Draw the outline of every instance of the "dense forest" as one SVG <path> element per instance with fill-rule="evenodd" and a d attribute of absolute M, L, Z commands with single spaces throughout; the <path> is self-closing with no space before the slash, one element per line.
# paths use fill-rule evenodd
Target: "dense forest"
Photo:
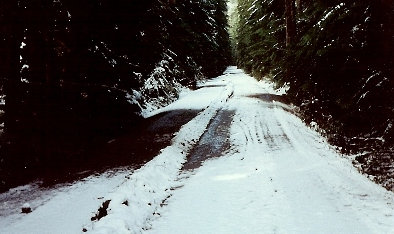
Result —
<path fill-rule="evenodd" d="M 197 80 L 218 75 L 228 66 L 231 59 L 227 28 L 226 2 L 213 0 L 132 0 L 88 0 L 84 1 L 64 0 L 6 0 L 0 2 L 0 135 L 0 189 L 9 187 L 15 175 L 24 173 L 27 177 L 31 171 L 64 163 L 82 155 L 81 152 L 90 141 L 103 142 L 137 124 L 143 113 L 156 107 L 165 105 L 176 99 L 180 88 L 186 86 L 193 88 Z"/>
<path fill-rule="evenodd" d="M 118 0 L 91 0 L 79 2 L 70 0 L 5 0 L 0 3 L 0 189 L 10 187 L 15 174 L 61 164 L 83 156 L 83 151 L 89 143 L 99 144 L 138 125 L 145 113 L 174 101 L 182 87 L 194 88 L 198 80 L 219 75 L 232 61 L 258 79 L 270 79 L 279 85 L 289 87 L 287 99 L 299 108 L 299 113 L 306 123 L 317 129 L 344 153 L 356 155 L 354 162 L 363 171 L 388 188 L 392 188 L 394 181 L 394 55 L 394 4 L 389 0 L 316 0 L 229 0 L 230 12 L 227 16 L 227 2 L 223 0 Z"/>
<path fill-rule="evenodd" d="M 230 16 L 232 43 L 238 66 L 257 78 L 267 77 L 281 85 L 289 85 L 288 97 L 299 109 L 305 122 L 317 128 L 345 153 L 358 154 L 355 161 L 361 169 L 377 181 L 389 188 L 394 185 L 394 97 L 394 3 L 389 0 L 358 1 L 354 0 L 316 0 L 240 0 L 231 2 L 234 8 Z"/>

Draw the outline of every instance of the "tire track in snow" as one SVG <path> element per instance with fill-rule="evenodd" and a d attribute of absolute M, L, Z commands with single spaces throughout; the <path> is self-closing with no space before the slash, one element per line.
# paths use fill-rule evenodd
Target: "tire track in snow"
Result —
<path fill-rule="evenodd" d="M 106 215 L 98 220 L 90 223 L 83 228 L 90 233 L 139 233 L 145 230 L 149 229 L 149 220 L 161 215 L 157 211 L 168 198 L 172 196 L 174 189 L 182 186 L 180 180 L 180 172 L 186 160 L 187 153 L 191 151 L 193 147 L 199 140 L 206 131 L 209 124 L 226 102 L 233 95 L 234 87 L 232 83 L 223 79 L 221 76 L 212 81 L 220 83 L 223 88 L 216 98 L 212 100 L 208 107 L 181 128 L 173 139 L 171 145 L 161 150 L 161 153 L 136 171 L 113 192 L 107 195 L 104 200 L 109 202 L 105 211 Z M 99 210 L 96 214 L 100 214 Z"/>
<path fill-rule="evenodd" d="M 229 139 L 230 135 L 229 129 L 231 124 L 234 113 L 234 111 L 220 109 L 217 113 L 215 117 L 213 117 L 205 132 L 200 139 L 194 148 L 192 149 L 187 157 L 187 162 L 183 166 L 182 170 L 192 170 L 197 168 L 201 166 L 204 161 L 211 158 L 218 157 L 224 154 L 229 151 L 231 147 Z"/>
<path fill-rule="evenodd" d="M 183 182 L 184 186 L 178 189 L 168 201 L 168 206 L 160 209 L 161 217 L 152 221 L 152 228 L 147 233 L 362 233 L 393 233 L 394 221 L 394 212 L 393 195 L 365 178 L 356 171 L 349 162 L 337 155 L 319 135 L 310 129 L 298 118 L 289 112 L 288 108 L 285 104 L 276 102 L 277 95 L 271 96 L 263 89 L 257 87 L 251 80 L 244 82 L 249 77 L 244 74 L 236 73 L 229 77 L 234 83 L 235 88 L 234 97 L 227 102 L 228 109 L 235 110 L 231 128 L 231 141 L 233 150 L 225 156 L 209 161 L 195 171 Z M 257 94 L 250 95 L 251 91 Z"/>
<path fill-rule="evenodd" d="M 392 208 L 387 208 L 381 201 L 385 199 L 380 193 L 371 193 L 378 185 L 373 184 L 357 172 L 349 162 L 337 155 L 319 135 L 310 129 L 297 117 L 290 113 L 280 104 L 261 102 L 256 102 L 252 99 L 244 99 L 242 105 L 249 105 L 247 110 L 242 108 L 235 113 L 233 132 L 244 134 L 246 139 L 252 138 L 244 147 L 240 147 L 240 153 L 248 156 L 248 152 L 254 151 L 255 157 L 265 158 L 261 161 L 269 164 L 272 168 L 270 176 L 278 198 L 274 202 L 283 210 L 278 213 L 287 212 L 295 216 L 283 216 L 288 224 L 283 226 L 299 226 L 304 227 L 289 232 L 304 233 L 311 233 L 318 226 L 325 227 L 319 233 L 336 233 L 340 232 L 353 233 L 379 233 L 379 225 L 387 225 L 394 222 L 394 216 Z M 383 217 L 378 218 L 373 215 L 379 209 L 385 210 Z M 334 223 L 337 225 L 328 228 L 324 226 Z M 309 205 L 304 205 L 306 200 Z M 283 233 L 290 230 L 282 230 Z M 358 225 L 348 225 L 353 223 Z"/>
<path fill-rule="evenodd" d="M 306 221 L 311 215 L 315 216 L 314 222 L 322 226 L 328 223 L 335 223 L 338 225 L 330 230 L 338 232 L 348 229 L 353 233 L 379 233 L 376 229 L 381 221 L 372 215 L 373 211 L 379 207 L 386 212 L 384 219 L 386 224 L 394 221 L 393 214 L 388 211 L 387 207 L 382 207 L 382 197 L 377 194 L 371 193 L 378 185 L 373 184 L 357 172 L 348 161 L 341 157 L 331 148 L 322 139 L 317 133 L 308 128 L 300 119 L 286 112 L 280 108 L 275 108 L 274 115 L 278 124 L 284 132 L 292 146 L 293 151 L 283 154 L 287 156 L 283 162 L 277 164 L 279 171 L 288 170 L 286 176 L 279 174 L 277 179 L 289 200 L 292 200 L 291 206 L 293 211 L 298 213 L 297 222 L 312 225 Z M 358 225 L 350 227 L 348 223 L 353 222 L 356 220 Z M 309 206 L 301 206 L 302 202 L 308 200 Z M 348 217 L 352 217 L 352 222 L 347 218 L 343 220 L 343 216 Z"/>
<path fill-rule="evenodd" d="M 241 132 L 244 136 L 246 145 L 250 145 L 263 144 L 267 146 L 267 151 L 273 151 L 285 149 L 293 147 L 285 131 L 282 126 L 277 119 L 271 117 L 275 113 L 274 108 L 282 108 L 277 106 L 273 103 L 268 103 L 261 101 L 257 100 L 257 101 L 253 98 L 244 97 L 243 104 L 245 105 L 252 106 L 252 108 L 249 108 L 247 112 L 238 116 L 234 121 L 234 123 L 239 125 L 240 130 L 237 131 Z M 247 123 L 251 123 L 252 121 L 252 125 Z"/>

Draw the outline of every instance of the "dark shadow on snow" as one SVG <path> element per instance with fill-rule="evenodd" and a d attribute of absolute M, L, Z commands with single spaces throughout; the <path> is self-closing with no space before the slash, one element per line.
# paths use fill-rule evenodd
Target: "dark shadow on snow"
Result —
<path fill-rule="evenodd" d="M 42 187 L 51 187 L 58 184 L 69 183 L 82 179 L 88 176 L 103 172 L 110 169 L 123 168 L 139 168 L 158 154 L 161 149 L 169 145 L 175 133 L 185 124 L 195 117 L 200 112 L 195 110 L 177 110 L 169 112 L 162 113 L 147 119 L 141 119 L 134 122 L 128 129 L 128 131 L 111 139 L 94 141 L 80 149 L 78 152 L 70 152 L 68 155 L 54 156 L 46 161 L 42 161 L 33 168 L 26 168 L 23 173 L 16 171 L 7 178 L 2 178 L 7 180 L 5 186 L 0 186 L 0 192 L 5 191 L 9 188 L 39 180 Z"/>
<path fill-rule="evenodd" d="M 212 88 L 221 87 L 225 87 L 225 85 L 200 85 L 202 86 L 197 86 L 197 89 L 206 88 Z"/>
<path fill-rule="evenodd" d="M 276 102 L 280 102 L 285 104 L 289 104 L 289 102 L 286 96 L 282 95 L 278 95 L 266 93 L 260 93 L 262 94 L 258 94 L 248 95 L 247 97 L 260 99 L 261 100 L 265 102 L 269 102 L 270 103 L 275 101 Z"/>

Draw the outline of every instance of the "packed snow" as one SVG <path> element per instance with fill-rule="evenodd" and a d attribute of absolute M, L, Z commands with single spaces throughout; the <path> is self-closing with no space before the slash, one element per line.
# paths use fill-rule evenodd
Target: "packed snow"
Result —
<path fill-rule="evenodd" d="M 182 93 L 178 101 L 149 115 L 175 110 L 201 110 L 199 114 L 181 128 L 172 141 L 171 145 L 161 150 L 159 155 L 139 169 L 132 172 L 123 171 L 111 176 L 93 177 L 60 191 L 55 189 L 44 196 L 33 199 L 27 199 L 21 194 L 16 205 L 3 197 L 15 197 L 16 189 L 0 196 L 6 215 L 0 216 L 0 233 L 80 233 L 84 231 L 91 233 L 380 233 L 394 233 L 394 195 L 358 173 L 349 160 L 338 154 L 318 133 L 307 127 L 295 114 L 292 106 L 280 102 L 280 92 L 274 90 L 273 85 L 265 81 L 259 82 L 234 67 L 230 67 L 222 76 L 199 84 L 199 89 Z M 233 114 L 230 131 L 231 149 L 219 157 L 207 160 L 199 168 L 192 170 L 182 170 L 182 165 L 188 160 L 187 156 L 210 126 L 210 122 L 221 110 L 230 110 Z M 109 201 L 106 215 L 98 220 L 90 221 L 105 201 Z M 23 215 L 20 210 L 27 201 L 33 212 Z M 26 186 L 24 191 L 33 191 L 38 188 Z"/>
<path fill-rule="evenodd" d="M 394 197 L 392 193 L 373 183 L 356 171 L 350 162 L 334 151 L 321 136 L 307 127 L 301 120 L 291 113 L 292 107 L 279 103 L 255 98 L 256 94 L 275 93 L 272 89 L 268 90 L 249 77 L 240 72 L 229 77 L 235 88 L 234 95 L 222 108 L 236 111 L 231 128 L 231 137 L 232 151 L 220 158 L 208 161 L 200 168 L 195 171 L 181 173 L 182 186 L 173 193 L 164 206 L 157 211 L 161 215 L 149 221 L 147 227 L 149 233 L 394 233 Z"/>
<path fill-rule="evenodd" d="M 106 196 L 104 200 L 110 200 L 108 210 L 108 215 L 93 223 L 87 230 L 92 230 L 92 233 L 139 233 L 145 225 L 146 221 L 153 218 L 158 213 L 154 212 L 161 206 L 163 201 L 170 196 L 174 188 L 180 186 L 178 179 L 179 171 L 186 160 L 187 153 L 198 140 L 205 130 L 207 126 L 218 110 L 219 103 L 224 103 L 233 93 L 233 86 L 225 86 L 220 92 L 215 92 L 216 98 L 211 100 L 211 102 L 206 109 L 188 123 L 182 127 L 173 140 L 172 145 L 162 150 L 160 154 L 137 171 L 123 184 L 114 192 Z"/>

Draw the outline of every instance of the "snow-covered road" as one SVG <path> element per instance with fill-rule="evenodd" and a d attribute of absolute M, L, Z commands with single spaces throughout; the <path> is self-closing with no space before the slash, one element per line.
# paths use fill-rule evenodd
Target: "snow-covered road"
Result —
<path fill-rule="evenodd" d="M 316 133 L 305 126 L 300 119 L 291 113 L 290 107 L 274 101 L 276 96 L 271 91 L 238 70 L 230 70 L 231 75 L 225 76 L 225 81 L 230 81 L 234 88 L 234 95 L 220 108 L 235 112 L 230 130 L 231 151 L 219 158 L 207 161 L 198 169 L 192 172 L 184 172 L 183 186 L 176 190 L 163 207 L 156 212 L 161 214 L 150 222 L 148 233 L 394 233 L 394 205 L 393 194 L 376 185 L 357 172 L 348 160 L 339 155 Z"/>
<path fill-rule="evenodd" d="M 65 199 L 91 188 L 93 184 L 103 182 L 91 180 L 85 186 L 82 182 L 76 190 L 70 190 L 55 199 L 63 203 L 49 202 L 26 216 L 11 219 L 5 218 L 9 223 L 0 222 L 0 233 L 73 233 L 77 230 L 95 233 L 273 233 L 394 233 L 394 195 L 358 173 L 349 160 L 340 155 L 318 134 L 309 128 L 292 113 L 292 107 L 280 102 L 281 98 L 267 82 L 258 82 L 235 67 L 230 67 L 224 75 L 200 84 L 200 89 L 183 93 L 177 102 L 152 114 L 170 111 L 190 110 L 201 111 L 196 117 L 182 127 L 167 148 L 162 149 L 160 154 L 125 179 L 116 179 L 115 183 L 111 182 L 107 194 L 98 194 L 100 202 L 95 201 L 97 209 L 81 212 L 86 218 L 67 220 L 50 219 L 51 206 L 68 214 L 76 211 L 69 211 Z M 90 218 L 96 213 L 101 201 L 109 201 L 106 216 L 92 222 Z M 56 229 L 56 222 L 62 222 L 61 229 Z M 43 221 L 40 216 L 48 217 Z M 63 204 L 62 209 L 56 204 Z"/>

